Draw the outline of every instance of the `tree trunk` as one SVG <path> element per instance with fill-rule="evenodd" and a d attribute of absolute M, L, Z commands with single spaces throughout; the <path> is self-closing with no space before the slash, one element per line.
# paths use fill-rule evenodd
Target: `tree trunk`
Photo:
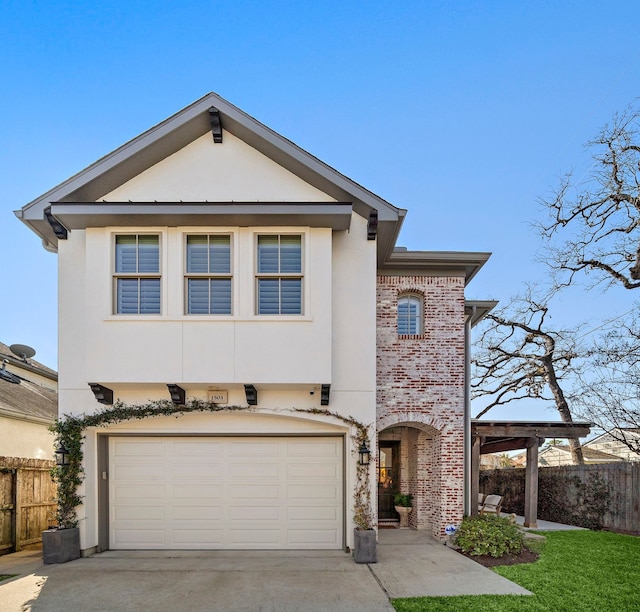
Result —
<path fill-rule="evenodd" d="M 573 422 L 570 410 L 562 389 L 557 379 L 553 362 L 550 358 L 544 360 L 545 369 L 549 386 L 554 397 L 557 409 L 563 422 L 568 423 Z M 569 439 L 569 444 L 573 465 L 584 465 L 584 459 L 581 446 L 578 439 Z"/>

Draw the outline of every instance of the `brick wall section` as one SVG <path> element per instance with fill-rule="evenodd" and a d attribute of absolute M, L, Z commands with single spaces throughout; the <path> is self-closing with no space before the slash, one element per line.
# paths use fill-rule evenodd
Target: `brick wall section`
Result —
<path fill-rule="evenodd" d="M 421 529 L 430 529 L 436 538 L 443 539 L 446 525 L 459 523 L 463 513 L 463 431 L 464 409 L 464 277 L 403 276 L 377 276 L 377 394 L 378 432 L 390 427 L 404 426 L 401 441 L 401 484 L 403 491 L 414 494 L 414 510 L 411 516 L 411 526 Z M 424 333 L 419 336 L 397 336 L 397 297 L 406 291 L 423 296 Z"/>

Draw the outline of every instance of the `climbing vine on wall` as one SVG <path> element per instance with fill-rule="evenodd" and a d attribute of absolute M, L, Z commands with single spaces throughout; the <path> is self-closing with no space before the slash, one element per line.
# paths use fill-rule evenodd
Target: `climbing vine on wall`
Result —
<path fill-rule="evenodd" d="M 56 448 L 63 447 L 68 451 L 68 465 L 52 468 L 52 475 L 58 486 L 57 510 L 56 517 L 59 528 L 70 528 L 78 526 L 77 508 L 83 501 L 77 491 L 83 480 L 83 453 L 82 446 L 85 429 L 93 427 L 103 427 L 131 420 L 137 420 L 161 416 L 176 416 L 196 412 L 220 412 L 251 411 L 256 410 L 248 406 L 224 406 L 203 400 L 192 398 L 183 405 L 177 405 L 169 400 L 157 400 L 135 405 L 126 404 L 118 401 L 111 407 L 89 414 L 78 416 L 66 415 L 55 422 L 49 429 L 54 433 Z M 354 522 L 358 529 L 370 529 L 375 526 L 373 510 L 371 504 L 369 481 L 369 467 L 358 462 L 356 483 L 354 494 Z M 324 409 L 313 408 L 307 409 L 291 408 L 286 411 L 331 417 L 341 421 L 353 428 L 355 432 L 352 436 L 356 453 L 361 444 L 368 439 L 368 427 L 350 416 L 346 416 Z"/>

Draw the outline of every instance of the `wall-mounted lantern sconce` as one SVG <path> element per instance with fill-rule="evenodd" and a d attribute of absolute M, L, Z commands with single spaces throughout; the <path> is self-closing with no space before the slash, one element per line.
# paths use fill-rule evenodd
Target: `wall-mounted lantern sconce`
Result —
<path fill-rule="evenodd" d="M 321 402 L 320 402 L 322 406 L 325 406 L 329 405 L 330 388 L 330 384 L 324 384 L 322 385 L 321 386 Z"/>
<path fill-rule="evenodd" d="M 167 384 L 168 389 L 171 397 L 172 402 L 177 405 L 185 405 L 186 391 L 177 384 Z"/>
<path fill-rule="evenodd" d="M 370 461 L 370 451 L 365 440 L 364 439 L 358 451 L 359 455 L 359 464 L 364 466 L 369 465 Z"/>
<path fill-rule="evenodd" d="M 56 464 L 59 467 L 64 467 L 69 465 L 69 450 L 62 444 L 55 450 Z"/>
<path fill-rule="evenodd" d="M 244 386 L 245 390 L 246 400 L 248 405 L 257 405 L 258 401 L 257 394 L 257 390 L 254 385 L 246 384 Z"/>
<path fill-rule="evenodd" d="M 88 383 L 98 402 L 104 404 L 109 405 L 113 405 L 113 391 L 106 387 L 97 383 Z"/>

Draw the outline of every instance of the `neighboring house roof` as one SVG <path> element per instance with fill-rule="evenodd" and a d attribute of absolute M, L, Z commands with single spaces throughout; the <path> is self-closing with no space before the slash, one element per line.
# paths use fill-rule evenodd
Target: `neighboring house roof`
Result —
<path fill-rule="evenodd" d="M 57 416 L 57 393 L 53 390 L 35 382 L 35 375 L 42 376 L 53 381 L 57 381 L 57 372 L 32 359 L 24 360 L 14 355 L 8 346 L 0 342 L 0 362 L 6 362 L 10 370 L 21 382 L 13 383 L 0 377 L 0 417 L 5 417 L 45 424 L 52 424 Z"/>
<path fill-rule="evenodd" d="M 19 385 L 0 379 L 0 416 L 48 424 L 53 423 L 57 416 L 57 394 L 51 390 L 31 382 L 23 380 Z"/>
<path fill-rule="evenodd" d="M 627 461 L 640 461 L 640 454 L 636 451 L 640 451 L 640 428 L 615 428 L 604 433 L 585 443 L 586 447 L 592 448 L 598 447 L 606 452 L 620 457 Z"/>
<path fill-rule="evenodd" d="M 50 368 L 33 359 L 24 360 L 12 352 L 9 346 L 1 342 L 0 343 L 0 363 L 5 360 L 12 366 L 14 370 L 19 369 L 25 371 L 25 373 L 21 373 L 21 376 L 28 379 L 29 377 L 28 372 L 31 372 L 47 378 L 53 381 L 57 381 L 57 372 Z"/>
<path fill-rule="evenodd" d="M 585 463 L 602 463 L 619 462 L 623 459 L 614 455 L 586 447 L 582 446 L 582 451 Z M 553 445 L 544 448 L 539 451 L 539 463 L 543 464 L 548 461 L 551 465 L 553 462 L 552 458 L 547 459 L 545 455 L 558 454 L 565 454 L 569 457 L 571 453 L 569 445 Z"/>
<path fill-rule="evenodd" d="M 585 443 L 585 446 L 596 444 L 601 442 L 604 440 L 612 440 L 619 441 L 619 438 L 623 436 L 633 439 L 640 439 L 640 428 L 616 428 L 599 435 Z"/>

